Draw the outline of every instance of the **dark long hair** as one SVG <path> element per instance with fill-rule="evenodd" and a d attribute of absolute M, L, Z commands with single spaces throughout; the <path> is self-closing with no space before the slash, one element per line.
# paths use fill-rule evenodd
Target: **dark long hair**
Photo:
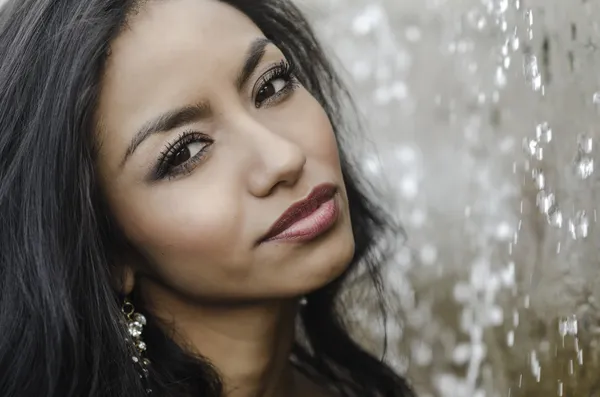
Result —
<path fill-rule="evenodd" d="M 115 231 L 103 204 L 95 175 L 94 115 L 102 73 L 112 40 L 121 30 L 138 2 L 130 0 L 9 0 L 0 13 L 0 396 L 7 397 L 139 397 L 147 392 L 132 364 L 118 296 L 110 280 Z M 293 353 L 297 367 L 316 381 L 339 391 L 341 395 L 368 397 L 406 397 L 412 394 L 402 378 L 351 340 L 335 300 L 345 278 L 361 264 L 381 294 L 378 266 L 384 258 L 378 242 L 390 229 L 386 219 L 362 192 L 345 156 L 341 156 L 356 244 L 356 254 L 345 275 L 309 296 L 300 318 L 306 341 L 295 343 Z M 298 66 L 298 78 L 323 106 L 340 138 L 347 131 L 341 113 L 348 100 L 346 92 L 301 13 L 288 0 L 229 0 L 225 2 L 242 11 Z M 174 343 L 150 317 L 144 334 L 151 363 L 150 386 L 156 396 L 220 397 L 223 391 L 218 371 L 204 358 L 192 356 Z"/>

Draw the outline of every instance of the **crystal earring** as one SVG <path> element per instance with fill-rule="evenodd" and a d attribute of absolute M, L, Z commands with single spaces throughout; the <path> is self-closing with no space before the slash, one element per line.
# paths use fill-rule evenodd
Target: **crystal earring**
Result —
<path fill-rule="evenodd" d="M 140 377 L 145 381 L 146 387 L 146 391 L 149 395 L 152 391 L 147 385 L 149 372 L 147 367 L 151 364 L 149 360 L 143 356 L 146 350 L 146 345 L 142 338 L 143 327 L 146 325 L 146 318 L 140 313 L 135 312 L 135 308 L 131 301 L 126 298 L 123 303 L 121 310 L 124 315 L 129 336 L 132 338 L 128 340 L 132 343 L 133 349 L 132 361 L 139 367 L 140 373 Z"/>

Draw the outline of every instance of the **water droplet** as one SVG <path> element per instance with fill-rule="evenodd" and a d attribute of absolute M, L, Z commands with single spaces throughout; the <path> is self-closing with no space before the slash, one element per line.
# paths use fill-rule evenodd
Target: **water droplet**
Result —
<path fill-rule="evenodd" d="M 433 357 L 433 353 L 431 347 L 427 344 L 422 341 L 417 341 L 412 343 L 412 358 L 415 364 L 422 367 L 429 365 L 432 361 Z"/>
<path fill-rule="evenodd" d="M 562 381 L 558 381 L 558 397 L 562 397 L 563 395 L 563 385 Z"/>
<path fill-rule="evenodd" d="M 426 245 L 422 247 L 419 254 L 420 254 L 420 258 L 423 264 L 425 265 L 429 265 L 433 264 L 437 261 L 438 255 L 438 251 L 436 247 L 430 244 L 426 244 Z"/>
<path fill-rule="evenodd" d="M 402 195 L 407 199 L 413 199 L 417 196 L 419 189 L 417 179 L 411 176 L 405 176 L 400 182 L 399 190 Z"/>
<path fill-rule="evenodd" d="M 502 87 L 506 86 L 507 80 L 507 78 L 503 68 L 502 67 L 498 67 L 496 71 L 495 78 L 495 82 L 496 86 L 501 87 Z"/>
<path fill-rule="evenodd" d="M 514 334 L 514 330 L 513 332 L 512 330 L 508 332 L 507 337 L 507 346 L 512 347 L 514 344 L 514 339 L 515 335 Z"/>
<path fill-rule="evenodd" d="M 490 307 L 487 313 L 488 318 L 487 321 L 490 325 L 497 326 L 503 323 L 504 317 L 503 309 L 498 306 L 493 306 L 495 307 Z"/>
<path fill-rule="evenodd" d="M 523 142 L 523 147 L 526 153 L 532 157 L 537 159 L 540 160 L 543 158 L 543 148 L 541 147 L 540 146 L 538 141 L 525 138 Z"/>
<path fill-rule="evenodd" d="M 520 40 L 517 34 L 515 33 L 513 37 L 511 39 L 511 46 L 513 51 L 517 51 L 520 47 Z"/>
<path fill-rule="evenodd" d="M 508 0 L 498 0 L 496 3 L 496 9 L 497 13 L 502 14 L 506 12 L 508 8 Z"/>
<path fill-rule="evenodd" d="M 525 11 L 524 16 L 525 21 L 527 26 L 526 30 L 528 35 L 529 40 L 533 40 L 533 11 L 529 9 Z"/>
<path fill-rule="evenodd" d="M 583 132 L 582 134 L 579 134 L 577 140 L 578 150 L 583 153 L 588 154 L 592 153 L 593 147 L 593 139 Z"/>
<path fill-rule="evenodd" d="M 536 202 L 538 207 L 542 213 L 547 215 L 551 213 L 556 206 L 555 194 L 551 193 L 548 193 L 542 189 L 537 195 Z"/>
<path fill-rule="evenodd" d="M 538 190 L 541 190 L 545 188 L 545 177 L 544 173 L 540 170 L 539 169 L 535 169 L 533 170 L 532 171 L 532 176 L 535 185 Z"/>
<path fill-rule="evenodd" d="M 600 106 L 600 92 L 595 92 L 592 97 L 592 101 L 594 105 Z"/>
<path fill-rule="evenodd" d="M 561 211 L 555 206 L 550 209 L 550 210 L 547 216 L 547 219 L 550 225 L 560 228 L 562 227 L 563 223 L 563 215 Z"/>
<path fill-rule="evenodd" d="M 477 100 L 478 104 L 482 105 L 485 104 L 486 100 L 486 94 L 484 93 L 479 93 L 477 97 Z"/>
<path fill-rule="evenodd" d="M 567 335 L 571 335 L 573 336 L 577 335 L 578 331 L 578 323 L 577 319 L 575 315 L 569 315 L 569 316 L 561 318 L 558 326 L 559 330 L 559 334 L 563 337 Z"/>
<path fill-rule="evenodd" d="M 552 139 L 552 130 L 547 122 L 539 123 L 536 127 L 536 137 L 539 142 L 549 143 Z"/>
<path fill-rule="evenodd" d="M 571 235 L 574 240 L 580 239 L 584 239 L 588 236 L 589 232 L 589 228 L 590 224 L 589 219 L 585 211 L 578 211 L 572 219 L 569 220 L 569 231 Z"/>
<path fill-rule="evenodd" d="M 587 179 L 593 174 L 594 170 L 594 159 L 586 155 L 578 154 L 574 162 L 575 170 L 576 175 L 581 179 Z"/>
<path fill-rule="evenodd" d="M 481 31 L 482 30 L 486 27 L 487 23 L 486 17 L 476 10 L 471 10 L 467 15 L 467 20 L 470 25 L 476 29 Z"/>
<path fill-rule="evenodd" d="M 413 43 L 418 41 L 421 39 L 422 35 L 420 28 L 416 26 L 410 26 L 406 28 L 405 33 L 406 40 Z"/>
<path fill-rule="evenodd" d="M 405 99 L 408 95 L 408 88 L 406 84 L 402 81 L 395 81 L 389 88 L 391 96 L 396 99 L 400 100 Z"/>
<path fill-rule="evenodd" d="M 530 355 L 530 361 L 532 373 L 538 383 L 541 379 L 541 366 L 536 353 L 535 351 L 532 351 Z"/>
<path fill-rule="evenodd" d="M 528 84 L 530 84 L 533 90 L 536 91 L 540 90 L 542 86 L 542 80 L 538 65 L 537 57 L 533 55 L 525 55 L 523 63 L 523 70 L 525 78 Z"/>
<path fill-rule="evenodd" d="M 505 241 L 511 238 L 512 237 L 513 231 L 509 223 L 505 222 L 503 222 L 496 226 L 495 237 L 499 240 L 505 240 Z"/>
<path fill-rule="evenodd" d="M 531 9 L 527 9 L 524 13 L 524 17 L 525 21 L 528 26 L 533 26 L 533 12 Z"/>
<path fill-rule="evenodd" d="M 376 6 L 370 6 L 365 8 L 361 14 L 354 18 L 352 25 L 353 32 L 357 35 L 365 35 L 371 32 L 376 26 L 380 24 L 384 16 L 381 9 Z"/>
<path fill-rule="evenodd" d="M 452 353 L 452 356 L 453 362 L 460 365 L 466 363 L 472 355 L 472 350 L 471 346 L 465 343 L 464 343 L 457 345 Z"/>

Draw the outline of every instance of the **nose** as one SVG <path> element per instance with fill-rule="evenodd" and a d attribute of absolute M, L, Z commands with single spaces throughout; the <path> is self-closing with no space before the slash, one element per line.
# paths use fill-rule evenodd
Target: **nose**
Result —
<path fill-rule="evenodd" d="M 277 132 L 253 120 L 250 129 L 247 122 L 245 130 L 250 133 L 246 134 L 248 146 L 246 150 L 250 150 L 253 158 L 251 167 L 247 170 L 249 190 L 255 197 L 263 197 L 270 194 L 280 186 L 294 186 L 302 175 L 306 162 L 306 157 L 301 147 L 282 133 Z"/>

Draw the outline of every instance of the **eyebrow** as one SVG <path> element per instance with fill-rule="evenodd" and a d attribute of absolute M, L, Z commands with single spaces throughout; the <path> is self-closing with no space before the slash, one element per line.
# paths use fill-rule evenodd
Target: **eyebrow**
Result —
<path fill-rule="evenodd" d="M 121 168 L 141 143 L 149 137 L 158 133 L 165 132 L 210 117 L 212 113 L 209 102 L 201 102 L 193 105 L 188 105 L 168 111 L 157 117 L 145 123 L 134 136 L 129 145 L 121 162 Z M 244 63 L 236 80 L 236 87 L 239 91 L 245 86 L 257 67 L 264 55 L 267 47 L 272 42 L 264 37 L 260 37 L 252 41 L 247 52 Z"/>

